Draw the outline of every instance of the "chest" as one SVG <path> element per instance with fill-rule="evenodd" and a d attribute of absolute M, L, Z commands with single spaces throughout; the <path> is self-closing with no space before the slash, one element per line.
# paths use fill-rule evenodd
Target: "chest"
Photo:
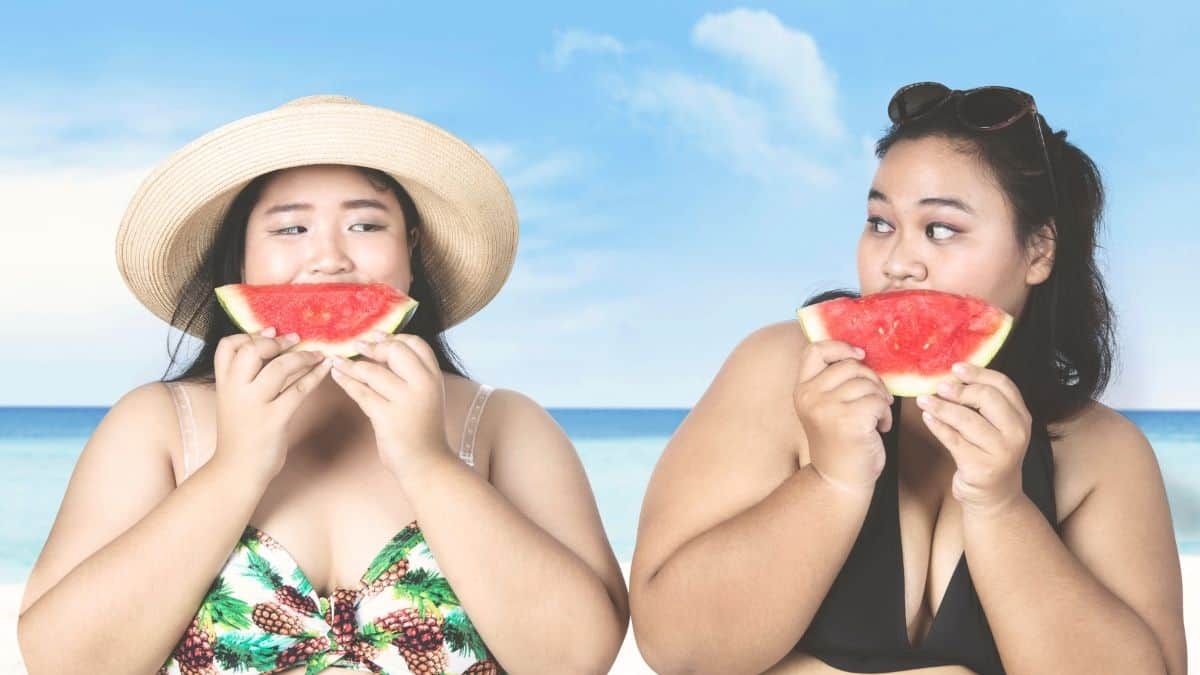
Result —
<path fill-rule="evenodd" d="M 293 558 L 323 598 L 334 588 L 354 587 L 387 541 L 415 519 L 414 508 L 378 457 L 373 431 L 366 419 L 362 425 L 341 427 L 335 433 L 319 429 L 289 429 L 289 454 L 282 471 L 270 482 L 248 523 L 270 535 Z M 178 483 L 212 457 L 216 446 L 216 391 L 203 385 L 187 384 L 187 405 L 181 413 L 180 433 L 170 451 Z M 449 447 L 460 453 L 465 439 L 473 440 L 474 471 L 487 478 L 491 456 L 487 425 L 465 429 L 474 391 L 453 392 L 447 384 L 446 434 Z"/>
<path fill-rule="evenodd" d="M 901 438 L 897 448 L 899 462 L 896 477 L 896 513 L 899 526 L 900 556 L 902 567 L 905 624 L 910 644 L 915 647 L 923 644 L 932 627 L 948 591 L 964 560 L 963 519 L 961 505 L 949 491 L 956 467 L 944 452 L 913 439 Z M 1088 484 L 1078 472 L 1065 476 L 1056 471 L 1055 490 L 1058 522 L 1065 520 L 1086 495 Z"/>

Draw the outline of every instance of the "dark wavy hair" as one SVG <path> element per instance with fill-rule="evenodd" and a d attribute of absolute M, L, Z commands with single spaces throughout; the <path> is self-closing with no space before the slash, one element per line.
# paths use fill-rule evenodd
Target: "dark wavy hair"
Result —
<path fill-rule="evenodd" d="M 218 342 L 226 336 L 243 332 L 229 318 L 216 300 L 214 289 L 224 284 L 242 283 L 241 271 L 245 255 L 245 236 L 250 213 L 256 205 L 267 182 L 281 170 L 257 176 L 238 193 L 222 220 L 214 239 L 193 276 L 187 280 L 173 310 L 171 324 L 189 330 L 195 325 L 206 325 L 202 349 L 181 374 L 171 378 L 166 376 L 179 360 L 179 351 L 184 335 L 180 335 L 172 350 L 168 340 L 170 363 L 160 381 L 169 382 L 188 380 L 215 383 L 214 356 Z M 408 294 L 419 302 L 418 310 L 400 332 L 418 335 L 431 346 L 443 372 L 466 376 L 460 359 L 449 346 L 444 336 L 445 324 L 439 295 L 423 265 L 418 237 L 411 263 L 413 278 Z M 401 206 L 405 224 L 410 232 L 421 232 L 421 219 L 411 196 L 395 178 L 380 170 L 356 166 L 378 191 L 391 189 Z"/>
<path fill-rule="evenodd" d="M 1042 228 L 1053 220 L 1055 251 L 1052 271 L 1045 281 L 1032 288 L 1005 344 L 988 367 L 1004 373 L 1017 385 L 1037 427 L 1073 418 L 1103 392 L 1111 376 L 1116 353 L 1115 318 L 1096 260 L 1097 234 L 1102 222 L 1104 191 L 1098 167 L 1081 149 L 1067 141 L 1067 131 L 1054 132 L 1041 115 L 1027 115 L 1018 123 L 1002 131 L 982 132 L 963 126 L 950 104 L 940 109 L 914 121 L 891 126 L 875 146 L 879 160 L 898 142 L 933 137 L 946 138 L 960 151 L 979 160 L 1008 200 L 1015 222 L 1015 235 L 1024 249 Z M 1033 124 L 1041 124 L 1058 192 L 1058 208 L 1045 173 L 1045 163 Z M 857 296 L 850 290 L 823 292 L 807 299 L 806 305 L 841 296 Z"/>

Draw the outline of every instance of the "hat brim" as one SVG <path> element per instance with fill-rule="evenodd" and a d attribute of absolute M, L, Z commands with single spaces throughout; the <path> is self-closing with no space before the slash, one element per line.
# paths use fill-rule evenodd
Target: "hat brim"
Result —
<path fill-rule="evenodd" d="M 420 254 L 441 303 L 447 328 L 475 314 L 495 296 L 510 275 L 516 252 L 518 221 L 512 195 L 495 169 L 473 147 L 431 123 L 396 111 L 352 102 L 321 102 L 285 106 L 244 118 L 215 129 L 176 151 L 148 175 L 132 198 L 117 233 L 116 262 L 126 285 L 146 307 L 169 324 L 184 283 L 196 273 L 234 197 L 255 177 L 278 169 L 317 164 L 344 164 L 379 169 L 395 177 L 411 195 L 422 221 Z M 193 324 L 187 332 L 202 338 L 208 326 Z"/>

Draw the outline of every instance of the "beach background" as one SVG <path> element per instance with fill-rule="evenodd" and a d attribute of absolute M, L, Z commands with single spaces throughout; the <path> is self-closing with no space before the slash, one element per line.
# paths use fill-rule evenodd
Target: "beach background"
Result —
<path fill-rule="evenodd" d="M 6 254 L 0 273 L 0 579 L 0 674 L 20 672 L 13 628 L 21 585 L 54 517 L 75 459 L 104 411 L 130 389 L 164 375 L 177 336 L 132 297 L 115 268 L 114 237 L 128 201 L 156 163 L 209 129 L 310 94 L 342 94 L 432 121 L 474 145 L 505 177 L 521 217 L 520 243 L 512 275 L 492 303 L 448 335 L 476 380 L 522 392 L 552 410 L 583 456 L 613 548 L 627 566 L 646 480 L 668 437 L 740 339 L 763 325 L 788 319 L 807 296 L 822 289 L 857 287 L 855 252 L 889 97 L 902 84 L 931 79 L 961 88 L 1000 83 L 1031 92 L 1049 123 L 1094 158 L 1105 180 L 1107 207 L 1098 260 L 1116 313 L 1120 357 L 1102 402 L 1129 415 L 1151 439 L 1165 478 L 1183 565 L 1193 672 L 1200 672 L 1200 548 L 1200 361 L 1194 353 L 1200 313 L 1186 311 L 1185 289 L 1200 287 L 1200 232 L 1189 219 L 1200 181 L 1199 87 L 1188 87 L 1200 58 L 1200 3 L 1091 0 L 991 3 L 777 2 L 439 3 L 237 3 L 221 0 L 186 6 L 147 2 L 65 2 L 6 6 L 0 34 L 0 123 L 0 241 Z M 645 672 L 630 640 L 613 672 Z M 179 349 L 185 360 L 199 345 L 184 339 Z"/>
<path fill-rule="evenodd" d="M 15 644 L 15 617 L 23 582 L 45 538 L 74 463 L 88 436 L 105 412 L 105 408 L 0 408 L 0 494 L 6 495 L 0 521 L 0 597 L 0 675 L 22 672 Z M 641 500 L 654 465 L 668 439 L 687 411 L 674 409 L 553 409 L 551 413 L 572 439 L 584 463 L 597 498 L 605 528 L 628 580 Z M 1141 427 L 1155 448 L 1166 483 L 1183 566 L 1189 645 L 1200 645 L 1200 412 L 1126 412 Z M 630 634 L 612 673 L 649 673 Z M 1193 673 L 1200 664 L 1193 647 L 1191 657 Z"/>

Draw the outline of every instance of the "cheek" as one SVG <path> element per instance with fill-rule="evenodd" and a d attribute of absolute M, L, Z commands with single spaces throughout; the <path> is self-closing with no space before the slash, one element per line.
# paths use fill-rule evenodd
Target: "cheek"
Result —
<path fill-rule="evenodd" d="M 880 291 L 888 282 L 882 273 L 883 265 L 882 252 L 879 247 L 865 235 L 859 237 L 856 253 L 856 260 L 860 291 L 864 296 Z"/>
<path fill-rule="evenodd" d="M 243 283 L 252 284 L 263 284 L 288 283 L 294 275 L 294 270 L 298 261 L 292 260 L 293 256 L 286 247 L 271 246 L 263 242 L 254 241 L 246 244 L 243 272 Z"/>
<path fill-rule="evenodd" d="M 388 283 L 394 287 L 406 292 L 409 288 L 411 268 L 407 251 L 404 246 L 383 246 L 377 245 L 365 245 L 350 252 L 351 256 L 362 274 L 368 278 Z"/>
<path fill-rule="evenodd" d="M 1005 249 L 999 242 L 974 248 L 969 255 L 962 255 L 963 251 L 958 251 L 959 255 L 943 256 L 935 270 L 931 270 L 931 276 L 936 275 L 935 283 L 941 288 L 978 297 L 1010 313 L 1014 313 L 1014 308 L 1019 310 L 1024 296 L 1023 274 L 1024 270 L 1021 259 L 1011 250 Z"/>

